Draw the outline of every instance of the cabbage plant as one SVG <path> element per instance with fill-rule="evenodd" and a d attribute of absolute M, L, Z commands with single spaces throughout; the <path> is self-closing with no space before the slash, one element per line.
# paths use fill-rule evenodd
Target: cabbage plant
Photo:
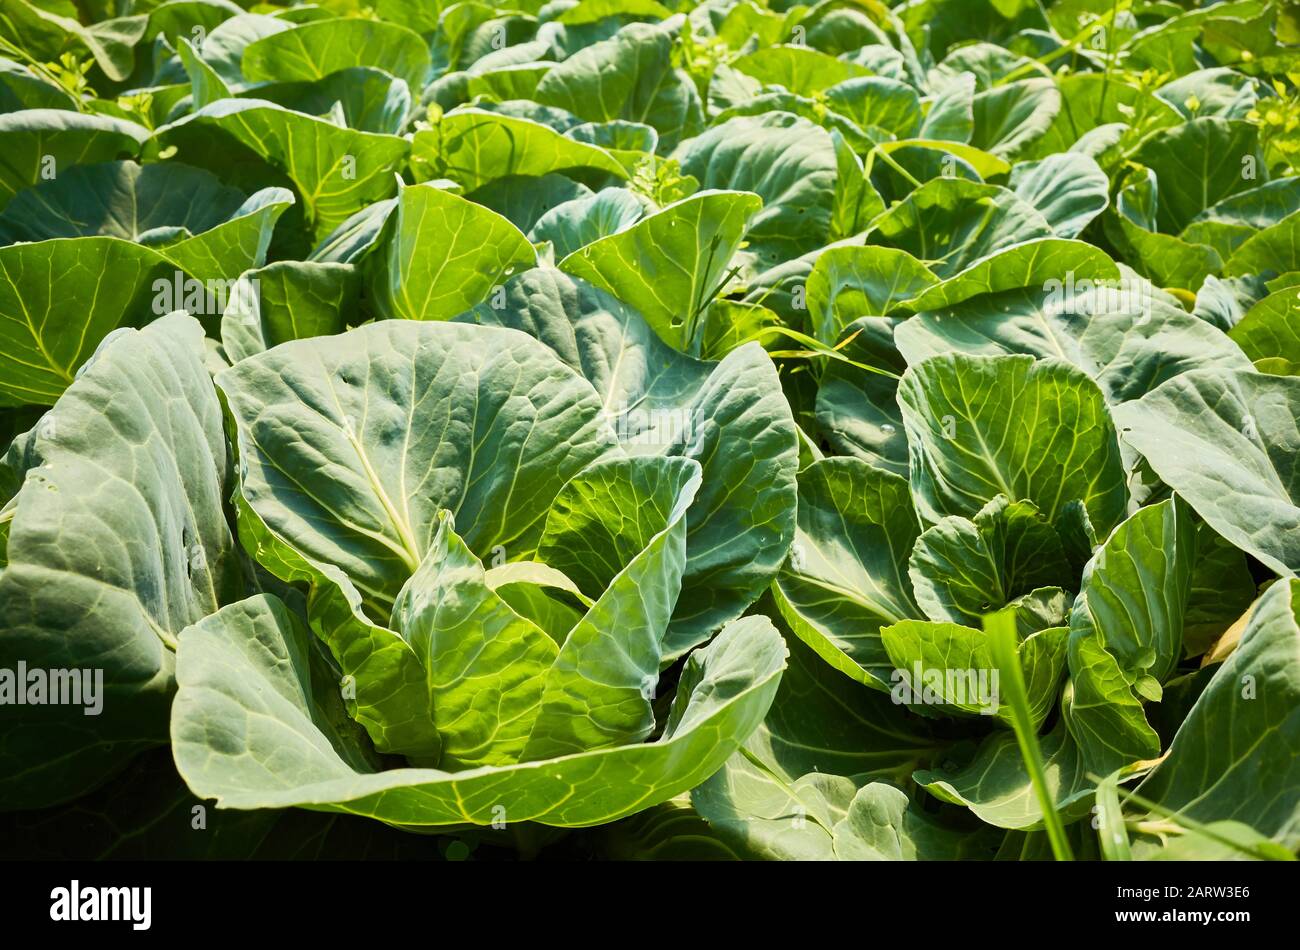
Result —
<path fill-rule="evenodd" d="M 761 720 L 784 668 L 785 646 L 766 617 L 735 618 L 756 594 L 747 578 L 711 629 L 679 597 L 692 559 L 691 517 L 706 543 L 718 511 L 698 508 L 699 499 L 793 493 L 794 434 L 783 403 L 745 397 L 751 423 L 774 433 L 774 476 L 702 487 L 728 423 L 722 414 L 641 454 L 625 449 L 595 388 L 539 341 L 517 330 L 467 323 L 383 322 L 329 337 L 284 344 L 243 360 L 209 380 L 200 361 L 199 326 L 176 313 L 144 330 L 113 334 L 23 450 L 26 472 L 0 587 L 21 635 L 52 657 L 69 646 L 48 639 L 59 614 L 77 607 L 43 581 L 53 562 L 81 582 L 104 650 L 115 636 L 153 670 L 150 684 L 132 684 L 125 664 L 110 674 L 112 722 L 142 748 L 165 733 L 165 704 L 172 687 L 171 740 L 179 771 L 197 793 L 226 806 L 335 808 L 401 825 L 491 824 L 530 821 L 569 826 L 603 823 L 689 789 L 713 772 Z M 17 794 L 36 794 L 112 768 L 93 757 L 106 749 L 66 714 L 26 725 L 50 771 L 11 778 Z M 98 465 L 137 500 L 125 507 L 107 495 L 70 502 L 53 487 Z M 112 431 L 127 415 L 98 419 L 86 407 L 108 388 L 124 415 L 157 400 L 118 440 L 68 438 L 84 425 Z M 100 575 L 106 544 L 145 559 L 116 582 Z M 239 539 L 258 566 L 241 564 L 221 509 L 225 484 L 234 485 Z M 776 566 L 789 543 L 789 529 L 770 532 L 751 556 Z M 217 391 L 233 420 L 234 453 L 227 469 Z M 159 561 L 146 539 L 162 535 L 181 546 L 176 560 Z M 131 458 L 136 438 L 149 447 L 155 472 L 147 477 Z M 771 364 L 757 347 L 751 373 Z M 705 551 L 709 570 L 721 577 L 717 554 Z M 69 766 L 70 751 L 94 754 Z"/>
<path fill-rule="evenodd" d="M 198 793 L 238 807 L 332 806 L 410 826 L 530 820 L 572 826 L 602 823 L 691 788 L 715 769 L 764 715 L 784 664 L 784 644 L 765 617 L 734 621 L 682 668 L 674 696 L 656 703 L 661 670 L 675 657 L 670 628 L 688 558 L 687 522 L 701 487 L 703 467 L 689 455 L 630 454 L 620 445 L 593 387 L 534 339 L 508 328 L 399 321 L 376 324 L 330 338 L 286 344 L 242 361 L 216 377 L 238 426 L 240 533 L 258 561 L 283 580 L 308 582 L 307 616 L 344 678 L 344 705 L 375 746 L 341 728 L 335 679 L 314 659 L 305 625 L 270 594 L 226 606 L 181 635 L 172 736 L 180 772 Z M 387 770 L 374 753 L 405 756 L 411 767 Z"/>
<path fill-rule="evenodd" d="M 820 458 L 800 470 L 797 538 L 772 590 L 774 613 L 799 647 L 771 717 L 724 769 L 691 794 L 693 806 L 723 838 L 746 854 L 788 859 L 935 858 L 1052 855 L 1044 829 L 1053 821 L 1075 830 L 1092 815 L 1102 833 L 1074 832 L 1075 848 L 1097 840 L 1106 857 L 1204 854 L 1199 833 L 1172 830 L 1169 843 L 1131 833 L 1118 818 L 1120 783 L 1132 783 L 1144 820 L 1194 824 L 1231 853 L 1284 857 L 1295 838 L 1293 801 L 1277 792 L 1296 782 L 1288 721 L 1297 693 L 1295 643 L 1300 586 L 1285 575 L 1258 597 L 1246 554 L 1292 572 L 1295 505 L 1279 477 L 1294 470 L 1296 454 L 1284 450 L 1300 396 L 1294 381 L 1224 368 L 1179 374 L 1141 397 L 1111 408 L 1098 381 L 1061 359 L 949 352 L 909 365 L 896 386 L 908 464 L 903 475 L 850 456 Z M 984 618 L 1006 610 L 1014 621 L 1013 672 L 999 662 Z M 1040 788 L 1018 745 L 1016 715 L 1021 709 L 1045 765 Z M 828 664 L 860 690 L 797 687 L 816 663 Z M 976 835 L 955 815 L 936 815 L 922 797 L 959 807 L 1005 835 Z M 1140 450 L 1161 481 L 1131 480 L 1124 458 Z M 1187 657 L 1211 656 L 1200 670 L 1187 670 Z M 1019 702 L 1007 676 L 1023 682 Z M 817 726 L 799 722 L 810 708 Z"/>

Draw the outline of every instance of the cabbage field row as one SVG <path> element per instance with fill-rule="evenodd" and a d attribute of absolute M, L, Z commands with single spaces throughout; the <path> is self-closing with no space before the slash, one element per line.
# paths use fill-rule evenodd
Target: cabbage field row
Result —
<path fill-rule="evenodd" d="M 333 0 L 287 5 L 207 0 L 0 0 L 0 835 L 6 854 L 89 857 L 359 857 L 814 860 L 1292 858 L 1300 838 L 1300 7 L 1271 0 L 818 0 Z"/>

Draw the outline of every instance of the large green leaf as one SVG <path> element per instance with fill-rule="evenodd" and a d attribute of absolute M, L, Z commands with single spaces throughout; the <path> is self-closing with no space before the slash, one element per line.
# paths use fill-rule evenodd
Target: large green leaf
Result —
<path fill-rule="evenodd" d="M 808 121 L 785 112 L 771 112 L 758 116 L 741 116 L 720 124 L 680 145 L 672 156 L 681 163 L 682 172 L 696 177 L 703 188 L 748 192 L 760 195 L 762 206 L 749 223 L 747 241 L 766 267 L 828 243 L 838 175 L 835 146 L 828 132 Z"/>
<path fill-rule="evenodd" d="M 1125 440 L 1138 450 L 1159 477 L 1182 496 L 1220 535 L 1281 573 L 1290 574 L 1300 570 L 1300 443 L 1296 424 L 1300 414 L 1300 378 L 1263 375 L 1255 372 L 1201 369 L 1173 378 L 1140 399 L 1115 408 L 1115 416 Z"/>
<path fill-rule="evenodd" d="M 558 263 L 561 269 L 611 293 L 640 312 L 666 344 L 684 352 L 698 355 L 704 310 L 724 284 L 729 263 L 762 203 L 758 196 L 747 192 L 706 191 L 676 202 L 627 229 L 583 247 Z"/>
<path fill-rule="evenodd" d="M 1225 198 L 1253 187 L 1257 184 L 1252 170 L 1266 167 L 1257 145 L 1257 132 L 1251 124 L 1207 116 L 1156 132 L 1145 140 L 1134 159 L 1154 171 L 1159 182 L 1160 198 L 1157 210 L 1157 227 L 1164 233 L 1177 234 L 1201 212 Z"/>
<path fill-rule="evenodd" d="M 1080 153 L 1057 153 L 1039 161 L 1018 163 L 1011 172 L 1010 185 L 1019 197 L 1037 209 L 1048 222 L 1057 236 L 1065 238 L 1076 238 L 1091 221 L 1106 208 L 1109 202 L 1109 179 L 1094 159 Z"/>
<path fill-rule="evenodd" d="M 844 818 L 835 825 L 832 835 L 835 855 L 841 860 L 884 861 L 911 860 L 985 860 L 994 849 L 997 836 L 991 829 L 971 830 L 954 822 L 948 823 L 935 819 L 913 803 L 903 791 L 883 783 L 874 783 L 858 790 L 850 803 Z"/>
<path fill-rule="evenodd" d="M 800 473 L 797 528 L 791 554 L 773 586 L 777 606 L 795 634 L 837 670 L 866 684 L 888 689 L 892 665 L 880 640 L 880 627 L 921 616 L 908 575 L 908 560 L 920 532 L 905 480 L 854 458 L 834 458 L 813 463 Z"/>
<path fill-rule="evenodd" d="M 173 307 L 155 310 L 157 281 L 168 287 L 179 270 L 158 252 L 114 237 L 89 237 L 16 244 L 0 248 L 0 366 L 7 367 L 0 381 L 0 401 L 51 405 L 73 380 L 77 371 L 108 333 L 118 327 L 143 324 Z"/>
<path fill-rule="evenodd" d="M 667 19 L 673 12 L 655 0 L 582 0 L 560 13 L 555 19 L 567 25 L 579 26 L 598 22 L 608 17 L 623 16 L 631 18 L 657 20 Z"/>
<path fill-rule="evenodd" d="M 686 74 L 672 65 L 672 35 L 657 25 L 632 23 L 619 30 L 614 36 L 581 49 L 547 72 L 537 86 L 536 99 L 540 104 L 562 108 L 586 120 L 601 122 L 625 119 L 650 125 L 658 131 L 662 149 L 671 149 L 681 139 L 697 133 L 704 122 L 698 91 Z"/>
<path fill-rule="evenodd" d="M 308 588 L 306 611 L 312 629 L 332 654 L 337 670 L 329 669 L 328 676 L 342 675 L 337 684 L 347 715 L 366 729 L 377 751 L 407 755 L 422 761 L 436 760 L 441 750 L 441 736 L 435 727 L 431 696 L 424 668 L 410 644 L 392 629 L 369 618 L 358 586 L 335 565 L 312 560 L 272 531 L 240 490 L 235 495 L 240 542 L 259 564 L 275 578 Z"/>
<path fill-rule="evenodd" d="M 396 136 L 357 131 L 258 99 L 223 99 L 155 131 L 162 145 L 178 147 L 181 160 L 210 169 L 242 187 L 291 184 L 302 202 L 307 223 L 317 240 L 323 237 L 367 204 L 391 196 L 398 189 L 394 174 L 406 159 L 410 143 Z"/>
<path fill-rule="evenodd" d="M 217 377 L 238 425 L 241 466 L 241 537 L 267 569 L 284 580 L 308 582 L 310 620 L 356 688 L 353 711 L 382 749 L 428 755 L 434 743 L 420 661 L 399 634 L 385 627 L 398 594 L 428 554 L 444 508 L 458 517 L 463 537 L 475 555 L 517 560 L 531 556 L 552 499 L 573 473 L 616 447 L 592 388 L 535 341 L 513 331 L 443 323 L 385 321 L 337 336 L 290 342 L 243 360 Z"/>
<path fill-rule="evenodd" d="M 203 59 L 199 52 L 187 37 L 179 37 L 176 50 L 178 59 L 189 79 L 190 89 L 191 109 L 198 109 L 231 95 L 231 88 L 219 73 Z"/>
<path fill-rule="evenodd" d="M 1300 844 L 1297 797 L 1290 793 L 1300 782 L 1297 741 L 1300 721 L 1300 581 L 1289 579 L 1276 582 L 1254 607 L 1236 650 L 1215 674 L 1176 733 L 1167 756 L 1136 789 L 1144 798 L 1158 802 L 1164 808 L 1202 823 L 1233 819 L 1242 821 L 1294 851 Z"/>
<path fill-rule="evenodd" d="M 1077 281 L 1067 273 L 1066 280 L 1050 277 L 1043 285 L 976 297 L 946 309 L 918 314 L 899 327 L 894 336 L 901 353 L 911 365 L 953 351 L 974 355 L 1018 353 L 1067 361 L 1094 378 L 1112 404 L 1139 397 L 1166 380 L 1189 370 L 1214 366 L 1247 369 L 1247 363 L 1238 347 L 1213 325 L 1190 314 L 1146 283 L 1130 278 L 1118 284 L 1082 278 Z"/>
<path fill-rule="evenodd" d="M 0 156 L 0 208 L 19 191 L 34 184 L 56 177 L 70 166 L 136 156 L 150 136 L 148 130 L 134 123 L 111 117 L 53 109 L 32 109 L 0 116 L 0 133 L 6 145 Z"/>
<path fill-rule="evenodd" d="M 954 45 L 926 78 L 932 87 L 945 88 L 947 84 L 959 80 L 963 73 L 968 73 L 975 78 L 977 89 L 986 90 L 1028 72 L 1043 76 L 1051 75 L 1045 66 L 1028 57 L 993 43 L 976 41 L 968 44 Z M 1017 6 L 1024 7 L 1030 5 L 1013 0 L 1009 3 L 1000 2 L 993 5 L 1004 15 L 1013 15 Z"/>
<path fill-rule="evenodd" d="M 636 194 L 623 188 L 609 187 L 595 194 L 576 197 L 558 204 L 540 214 L 528 232 L 529 239 L 535 243 L 550 241 L 556 258 L 561 259 L 596 241 L 625 229 L 636 223 L 646 212 L 646 206 Z"/>
<path fill-rule="evenodd" d="M 395 596 L 426 555 L 438 526 L 438 510 L 452 510 L 468 547 L 481 558 L 500 545 L 511 561 L 527 557 L 535 546 L 551 501 L 564 483 L 582 467 L 616 447 L 593 388 L 539 343 L 516 331 L 446 323 L 383 321 L 336 336 L 290 342 L 243 360 L 217 378 L 238 423 L 243 496 L 271 532 L 311 561 L 336 566 L 358 587 L 374 620 L 386 620 Z"/>
<path fill-rule="evenodd" d="M 545 675 L 556 656 L 556 643 L 527 618 L 518 614 L 490 588 L 482 564 L 457 536 L 449 513 L 441 522 L 425 558 L 399 594 L 393 612 L 393 624 L 410 644 L 425 670 L 441 744 L 440 765 L 454 770 L 517 761 L 537 716 Z"/>
<path fill-rule="evenodd" d="M 383 318 L 418 320 L 448 320 L 484 300 L 514 270 L 527 268 L 536 262 L 536 254 L 525 236 L 505 218 L 471 201 L 430 185 L 403 188 L 377 247 L 367 261 L 367 287 L 374 306 Z"/>
<path fill-rule="evenodd" d="M 1108 255 L 1097 247 L 1082 241 L 1057 238 L 1042 238 L 1004 247 L 971 263 L 963 269 L 923 291 L 907 304 L 911 308 L 920 311 L 950 307 L 977 296 L 1025 287 L 1046 286 L 1063 274 L 1080 281 L 1107 282 L 1118 280 L 1121 272 Z"/>
<path fill-rule="evenodd" d="M 1004 158 L 1012 158 L 1024 152 L 1033 141 L 1046 133 L 1061 106 L 1061 95 L 1052 79 L 1040 77 L 1005 83 L 977 93 L 972 101 L 974 126 L 970 144 Z"/>
<path fill-rule="evenodd" d="M 972 74 L 963 75 L 959 73 L 936 94 L 932 97 L 918 134 L 919 139 L 959 143 L 970 143 L 974 126 L 973 102 L 977 78 Z"/>
<path fill-rule="evenodd" d="M 881 629 L 881 637 L 894 667 L 892 697 L 895 702 L 928 707 L 939 713 L 972 716 L 996 716 L 1009 726 L 1014 718 L 1010 706 L 1003 702 L 998 670 L 984 630 L 947 622 L 905 620 Z M 1057 627 L 1041 630 L 1017 644 L 1017 661 L 1021 663 L 1032 725 L 1037 728 L 1054 705 L 1066 663 L 1067 628 Z"/>
<path fill-rule="evenodd" d="M 232 363 L 287 341 L 342 332 L 347 319 L 356 314 L 360 283 L 353 267 L 345 264 L 290 261 L 281 261 L 245 273 L 228 301 L 222 317 L 221 338 L 226 357 Z"/>
<path fill-rule="evenodd" d="M 1055 525 L 1072 502 L 1082 502 L 1096 531 L 1107 532 L 1123 518 L 1128 498 L 1116 432 L 1100 390 L 1085 375 L 1064 362 L 1021 356 L 975 357 L 949 353 L 910 367 L 900 383 L 898 396 L 910 448 L 912 491 L 920 518 L 931 524 L 948 515 L 972 516 L 1000 493 L 1013 501 L 1030 501 Z"/>
<path fill-rule="evenodd" d="M 847 325 L 864 316 L 884 316 L 897 306 L 919 295 L 937 281 L 934 274 L 905 251 L 877 246 L 849 246 L 830 247 L 818 257 L 807 280 L 806 293 L 812 333 L 822 342 L 834 345 Z"/>
<path fill-rule="evenodd" d="M 883 129 L 901 140 L 918 136 L 922 122 L 922 106 L 917 92 L 904 82 L 877 75 L 846 79 L 826 90 L 826 99 L 836 111 L 851 119 L 863 129 L 872 128 Z"/>
<path fill-rule="evenodd" d="M 1067 724 L 1094 774 L 1107 775 L 1133 762 L 1158 756 L 1160 740 L 1145 718 L 1141 699 L 1158 700 L 1182 653 L 1184 618 L 1191 591 L 1197 545 L 1195 529 L 1187 506 L 1176 498 L 1140 509 L 1113 532 L 1088 564 L 1070 619 L 1069 659 L 1073 693 L 1064 711 Z"/>
<path fill-rule="evenodd" d="M 731 65 L 736 69 L 768 85 L 779 85 L 796 94 L 810 96 L 846 80 L 869 75 L 869 71 L 863 67 L 807 46 L 797 45 L 783 45 L 756 50 L 738 58 Z"/>
<path fill-rule="evenodd" d="M 1276 224 L 1258 232 L 1239 246 L 1226 264 L 1226 273 L 1233 276 L 1264 274 L 1271 276 L 1300 269 L 1300 212 L 1286 217 Z"/>
<path fill-rule="evenodd" d="M 180 689 L 173 707 L 172 739 L 179 769 L 194 792 L 232 808 L 298 807 L 366 815 L 396 824 L 422 826 L 531 821 L 575 828 L 611 821 L 669 799 L 694 786 L 716 770 L 762 720 L 778 687 L 786 648 L 768 620 L 756 617 L 736 622 L 688 660 L 663 736 L 654 742 L 579 753 L 542 761 L 453 772 L 413 767 L 374 773 L 358 767 L 361 757 L 320 701 L 308 659 L 309 634 L 272 598 L 263 596 L 229 607 L 183 636 L 176 672 Z M 574 794 L 582 789 L 599 789 L 599 795 Z M 219 731 L 223 737 L 219 745 L 210 740 Z"/>
<path fill-rule="evenodd" d="M 1300 298 L 1293 287 L 1262 299 L 1247 312 L 1240 322 L 1229 331 L 1229 335 L 1261 371 L 1282 375 L 1300 376 Z"/>
<path fill-rule="evenodd" d="M 244 76 L 252 82 L 307 80 L 316 80 L 346 68 L 360 66 L 378 67 L 404 80 L 414 90 L 422 90 L 430 70 L 429 46 L 414 32 L 399 24 L 360 18 L 319 19 L 266 36 L 248 45 L 243 51 L 241 65 Z"/>
<path fill-rule="evenodd" d="M 405 82 L 378 68 L 357 66 L 341 70 L 321 79 L 261 84 L 241 95 L 257 97 L 305 114 L 326 117 L 345 126 L 359 131 L 398 135 L 404 132 L 412 110 L 412 93 Z M 209 99 L 200 105 L 226 97 L 218 90 L 214 90 Z"/>
<path fill-rule="evenodd" d="M 7 544 L 7 565 L 0 574 L 0 610 L 5 618 L 0 647 L 7 674 L 21 662 L 33 670 L 69 670 L 89 688 L 93 678 L 98 706 L 82 693 L 84 704 L 13 705 L 12 697 L 0 706 L 0 787 L 5 807 L 35 807 L 76 797 L 126 765 L 132 753 L 165 741 L 176 641 L 181 630 L 241 594 L 242 571 L 223 509 L 230 475 L 220 405 L 202 363 L 202 328 L 188 316 L 172 314 L 142 331 L 122 330 L 103 343 L 95 357 L 37 427 L 25 450 L 26 478 L 17 498 Z"/>
<path fill-rule="evenodd" d="M 452 178 L 470 192 L 490 181 L 512 175 L 540 176 L 557 171 L 587 169 L 610 174 L 620 179 L 628 177 L 625 168 L 606 150 L 561 134 L 550 127 L 532 120 L 467 107 L 444 115 L 432 130 L 418 132 L 412 141 L 412 161 L 417 164 L 417 174 L 430 178 Z"/>
<path fill-rule="evenodd" d="M 664 635 L 676 601 L 685 560 L 685 515 L 699 482 L 699 466 L 687 459 L 618 458 L 591 466 L 567 483 L 554 503 L 536 562 L 517 562 L 485 571 L 444 517 L 427 557 L 398 596 L 393 623 L 424 661 L 442 741 L 441 765 L 458 769 L 533 760 L 642 741 L 655 723 L 651 705 L 664 651 Z M 587 613 L 552 630 L 533 623 L 524 602 L 502 593 L 503 588 L 549 586 L 583 596 L 555 565 L 569 566 L 569 548 L 580 540 L 595 544 L 626 527 L 629 516 L 638 520 L 640 530 L 612 547 L 617 563 L 596 581 Z"/>
<path fill-rule="evenodd" d="M 1195 526 L 1186 504 L 1176 497 L 1141 509 L 1120 525 L 1098 550 L 1084 572 L 1081 590 L 1071 616 L 1071 631 L 1077 635 L 1097 634 L 1131 680 L 1146 675 L 1163 684 L 1174 672 L 1181 653 L 1181 637 L 1194 566 L 1198 556 Z"/>

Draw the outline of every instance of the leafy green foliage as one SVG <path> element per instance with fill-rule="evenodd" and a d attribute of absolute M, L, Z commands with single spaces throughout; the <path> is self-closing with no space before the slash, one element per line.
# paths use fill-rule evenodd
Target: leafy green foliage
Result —
<path fill-rule="evenodd" d="M 99 856 L 231 857 L 438 853 L 415 829 L 513 848 L 623 858 L 890 860 L 1101 857 L 1118 860 L 1289 856 L 1300 847 L 1300 587 L 1300 49 L 1293 10 L 1271 0 L 1202 5 L 941 0 L 791 4 L 766 0 L 257 4 L 255 13 L 223 0 L 134 5 L 0 0 L 0 810 L 22 851 L 64 857 L 86 826 Z M 168 843 L 161 834 L 201 800 L 224 807 L 210 839 Z"/>

